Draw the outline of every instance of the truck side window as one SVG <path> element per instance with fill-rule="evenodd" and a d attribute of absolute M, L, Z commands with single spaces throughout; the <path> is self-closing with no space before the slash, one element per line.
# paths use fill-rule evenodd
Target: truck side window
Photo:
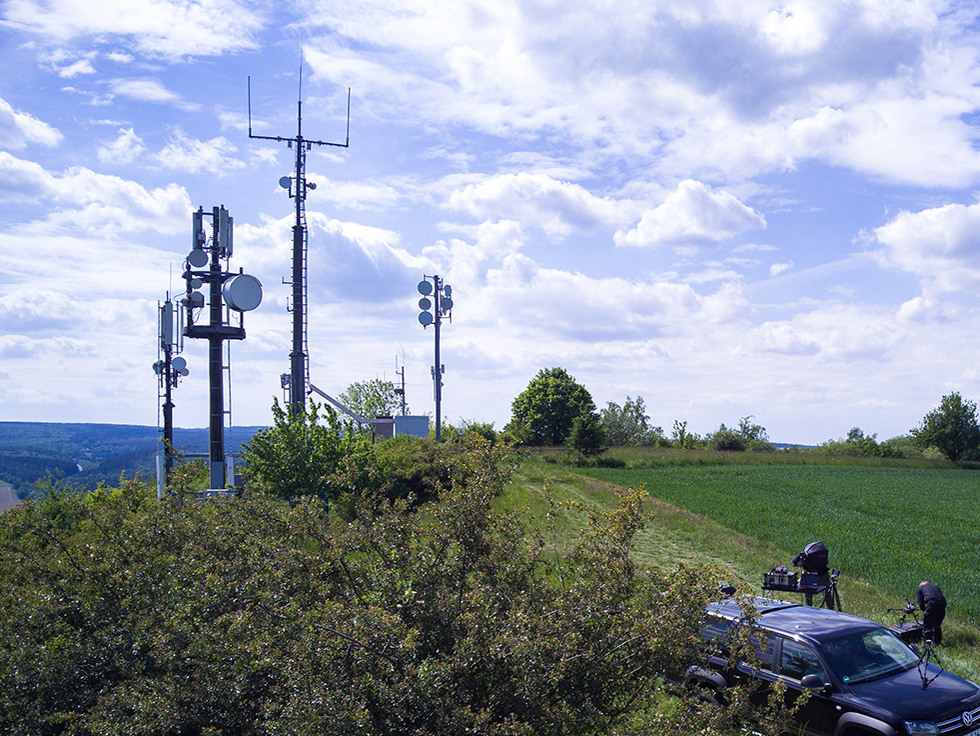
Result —
<path fill-rule="evenodd" d="M 816 654 L 810 647 L 785 638 L 782 643 L 780 673 L 784 676 L 798 680 L 809 674 L 817 674 L 826 681 L 826 677 L 822 666 Z"/>
<path fill-rule="evenodd" d="M 775 637 L 769 634 L 764 633 L 761 638 L 753 634 L 750 638 L 751 643 L 754 648 L 756 656 L 760 665 L 767 670 L 773 670 L 773 656 Z"/>

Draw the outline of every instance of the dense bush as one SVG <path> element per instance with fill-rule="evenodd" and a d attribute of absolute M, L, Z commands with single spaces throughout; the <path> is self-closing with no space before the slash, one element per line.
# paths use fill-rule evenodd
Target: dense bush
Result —
<path fill-rule="evenodd" d="M 311 495 L 326 501 L 336 500 L 351 491 L 350 483 L 363 483 L 373 468 L 374 460 L 369 443 L 356 432 L 343 430 L 335 412 L 328 407 L 322 424 L 317 403 L 311 402 L 304 413 L 293 416 L 276 402 L 272 406 L 274 421 L 273 426 L 257 432 L 242 448 L 246 482 L 250 489 L 288 499 Z"/>
<path fill-rule="evenodd" d="M 755 706 L 722 711 L 693 707 L 652 709 L 661 674 L 679 672 L 695 654 L 704 604 L 715 595 L 716 572 L 685 567 L 661 576 L 639 574 L 631 558 L 632 543 L 643 526 L 643 492 L 627 491 L 608 515 L 583 506 L 588 528 L 572 550 L 548 546 L 520 516 L 493 512 L 492 503 L 509 475 L 508 459 L 501 451 L 483 443 L 465 452 L 466 475 L 452 473 L 434 501 L 417 506 L 353 484 L 350 514 L 343 519 L 313 494 L 285 501 L 269 494 L 248 492 L 233 500 L 190 501 L 171 493 L 161 502 L 138 480 L 82 495 L 52 490 L 0 518 L 0 732 L 17 736 L 143 734 L 421 735 L 479 733 L 487 736 L 714 733 L 719 725 L 738 727 Z"/>
<path fill-rule="evenodd" d="M 454 481 L 465 485 L 471 473 L 466 441 L 438 443 L 432 439 L 402 435 L 378 443 L 375 447 L 380 468 L 379 476 L 384 479 L 379 485 L 390 499 L 411 498 L 417 503 L 432 500 L 438 497 L 441 490 L 451 487 Z"/>
<path fill-rule="evenodd" d="M 734 429 L 728 428 L 723 422 L 716 432 L 707 438 L 707 447 L 714 450 L 740 452 L 744 451 L 761 452 L 776 452 L 776 447 L 769 442 L 765 428 L 758 424 L 752 422 L 753 416 L 748 416 L 740 419 L 738 427 Z"/>

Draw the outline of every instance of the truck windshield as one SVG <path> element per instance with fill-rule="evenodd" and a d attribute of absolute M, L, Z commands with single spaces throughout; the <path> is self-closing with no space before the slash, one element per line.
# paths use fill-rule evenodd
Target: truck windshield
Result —
<path fill-rule="evenodd" d="M 825 644 L 820 647 L 833 668 L 839 675 L 844 683 L 853 684 L 883 677 L 902 671 L 916 665 L 919 659 L 908 647 L 890 632 L 883 628 L 868 631 L 843 639 Z"/>

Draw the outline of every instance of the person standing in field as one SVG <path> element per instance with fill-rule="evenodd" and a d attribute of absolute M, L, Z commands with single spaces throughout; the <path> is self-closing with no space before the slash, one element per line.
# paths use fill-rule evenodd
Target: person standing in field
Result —
<path fill-rule="evenodd" d="M 919 607 L 923 612 L 923 641 L 932 641 L 936 645 L 941 644 L 942 638 L 941 625 L 945 616 L 947 603 L 939 586 L 924 580 L 919 585 L 917 591 L 917 602 Z"/>

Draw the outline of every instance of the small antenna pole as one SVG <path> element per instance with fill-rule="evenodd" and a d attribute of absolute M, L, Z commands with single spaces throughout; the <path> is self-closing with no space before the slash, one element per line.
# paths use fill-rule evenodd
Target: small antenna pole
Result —
<path fill-rule="evenodd" d="M 297 105 L 297 131 L 295 137 L 253 135 L 251 127 L 250 80 L 249 85 L 249 138 L 285 142 L 288 147 L 296 146 L 295 172 L 293 177 L 282 177 L 279 182 L 282 187 L 289 190 L 289 197 L 295 199 L 295 223 L 293 229 L 292 285 L 292 348 L 290 354 L 290 372 L 282 377 L 283 388 L 288 387 L 290 412 L 294 418 L 304 413 L 309 377 L 307 335 L 307 248 L 308 238 L 305 214 L 305 201 L 308 190 L 315 190 L 316 184 L 306 180 L 306 152 L 316 146 L 349 147 L 350 113 L 350 87 L 348 91 L 347 136 L 344 143 L 305 139 L 302 134 L 302 47 L 299 76 L 299 99 Z"/>

